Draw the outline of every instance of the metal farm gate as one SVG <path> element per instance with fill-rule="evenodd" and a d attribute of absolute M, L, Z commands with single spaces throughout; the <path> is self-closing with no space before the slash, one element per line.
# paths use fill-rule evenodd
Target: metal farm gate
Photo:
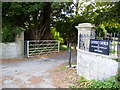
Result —
<path fill-rule="evenodd" d="M 54 53 L 59 52 L 60 46 L 60 41 L 58 40 L 31 40 L 24 42 L 26 43 L 25 47 L 26 46 L 25 52 L 28 58 L 29 57 L 42 55 L 45 55 Z"/>

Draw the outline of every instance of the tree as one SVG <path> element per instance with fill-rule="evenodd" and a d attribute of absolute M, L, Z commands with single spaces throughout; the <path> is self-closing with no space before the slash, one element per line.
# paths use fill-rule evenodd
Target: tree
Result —
<path fill-rule="evenodd" d="M 3 5 L 3 28 L 7 27 L 8 29 L 10 28 L 14 29 L 16 27 L 21 27 L 25 29 L 26 31 L 26 35 L 29 34 L 29 35 L 24 37 L 28 38 L 26 37 L 32 37 L 28 39 L 32 39 L 36 40 L 45 39 L 49 39 L 51 38 L 50 33 L 50 23 L 51 7 L 51 3 L 49 2 L 50 3 L 34 2 L 4 2 Z M 3 29 L 3 33 L 5 30 L 6 29 Z"/>
<path fill-rule="evenodd" d="M 65 41 L 65 43 L 69 42 L 73 42 L 77 41 L 77 29 L 74 27 L 79 23 L 83 23 L 87 22 L 95 24 L 98 28 L 97 32 L 98 31 L 105 32 L 119 32 L 120 24 L 120 15 L 118 11 L 120 11 L 120 2 L 115 2 L 117 3 L 111 2 L 90 2 L 90 4 L 84 4 L 87 2 L 83 2 L 77 3 L 75 4 L 71 2 L 67 3 L 63 2 L 56 3 L 46 2 L 22 2 L 6 3 L 7 2 L 3 3 L 3 28 L 12 28 L 21 27 L 25 29 L 27 37 L 25 36 L 26 38 L 38 40 L 41 39 L 51 39 L 51 29 L 56 29 L 52 31 L 54 31 L 58 32 L 60 37 L 62 37 Z"/>
<path fill-rule="evenodd" d="M 97 29 L 98 33 L 100 31 L 104 33 L 105 32 L 111 33 L 112 32 L 117 32 L 115 33 L 119 32 L 120 26 L 120 20 L 119 16 L 120 17 L 119 13 L 120 9 L 119 6 L 120 8 L 120 2 L 98 2 L 94 3 L 96 2 L 91 2 L 90 5 L 88 5 L 86 6 L 84 11 L 82 12 L 82 16 L 87 17 L 86 19 L 88 20 L 86 21 L 94 24 L 98 27 L 98 31 Z"/>
<path fill-rule="evenodd" d="M 52 23 L 54 28 L 55 28 L 58 33 L 59 31 L 60 36 L 64 39 L 64 43 L 66 44 L 70 42 L 75 42 L 77 38 L 77 29 L 75 28 L 76 22 L 75 24 L 73 18 L 74 20 L 74 13 L 75 15 L 74 8 L 74 3 L 70 2 L 71 3 L 54 3 L 53 6 L 54 6 L 53 10 L 53 14 L 51 14 L 55 17 L 53 19 L 53 23 Z M 56 14 L 58 15 L 55 15 Z"/>

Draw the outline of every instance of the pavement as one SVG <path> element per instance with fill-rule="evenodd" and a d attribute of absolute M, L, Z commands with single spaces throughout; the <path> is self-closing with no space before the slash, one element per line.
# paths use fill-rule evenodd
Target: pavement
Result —
<path fill-rule="evenodd" d="M 5 64 L 2 65 L 2 88 L 57 88 L 53 85 L 53 81 L 51 77 L 50 78 L 50 73 L 46 71 L 51 70 L 60 65 L 63 63 L 68 62 L 68 52 L 67 52 L 65 53 L 64 53 L 60 55 L 58 55 L 51 57 L 44 58 L 40 59 L 36 59 L 24 61 L 18 62 L 12 62 Z M 77 56 L 76 58 L 76 51 L 72 51 L 71 57 L 72 55 L 72 60 L 76 60 Z"/>

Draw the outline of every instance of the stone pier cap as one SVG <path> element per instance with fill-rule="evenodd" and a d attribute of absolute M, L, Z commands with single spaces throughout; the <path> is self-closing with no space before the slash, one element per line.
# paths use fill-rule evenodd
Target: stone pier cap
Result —
<path fill-rule="evenodd" d="M 75 26 L 76 28 L 85 27 L 92 27 L 90 28 L 95 27 L 95 25 L 90 23 L 81 23 L 79 24 L 77 25 L 79 26 Z"/>

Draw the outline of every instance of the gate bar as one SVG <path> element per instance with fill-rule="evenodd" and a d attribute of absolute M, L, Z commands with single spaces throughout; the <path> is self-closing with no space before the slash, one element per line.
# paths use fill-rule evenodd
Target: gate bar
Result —
<path fill-rule="evenodd" d="M 29 41 L 27 41 L 27 57 L 29 57 Z"/>

